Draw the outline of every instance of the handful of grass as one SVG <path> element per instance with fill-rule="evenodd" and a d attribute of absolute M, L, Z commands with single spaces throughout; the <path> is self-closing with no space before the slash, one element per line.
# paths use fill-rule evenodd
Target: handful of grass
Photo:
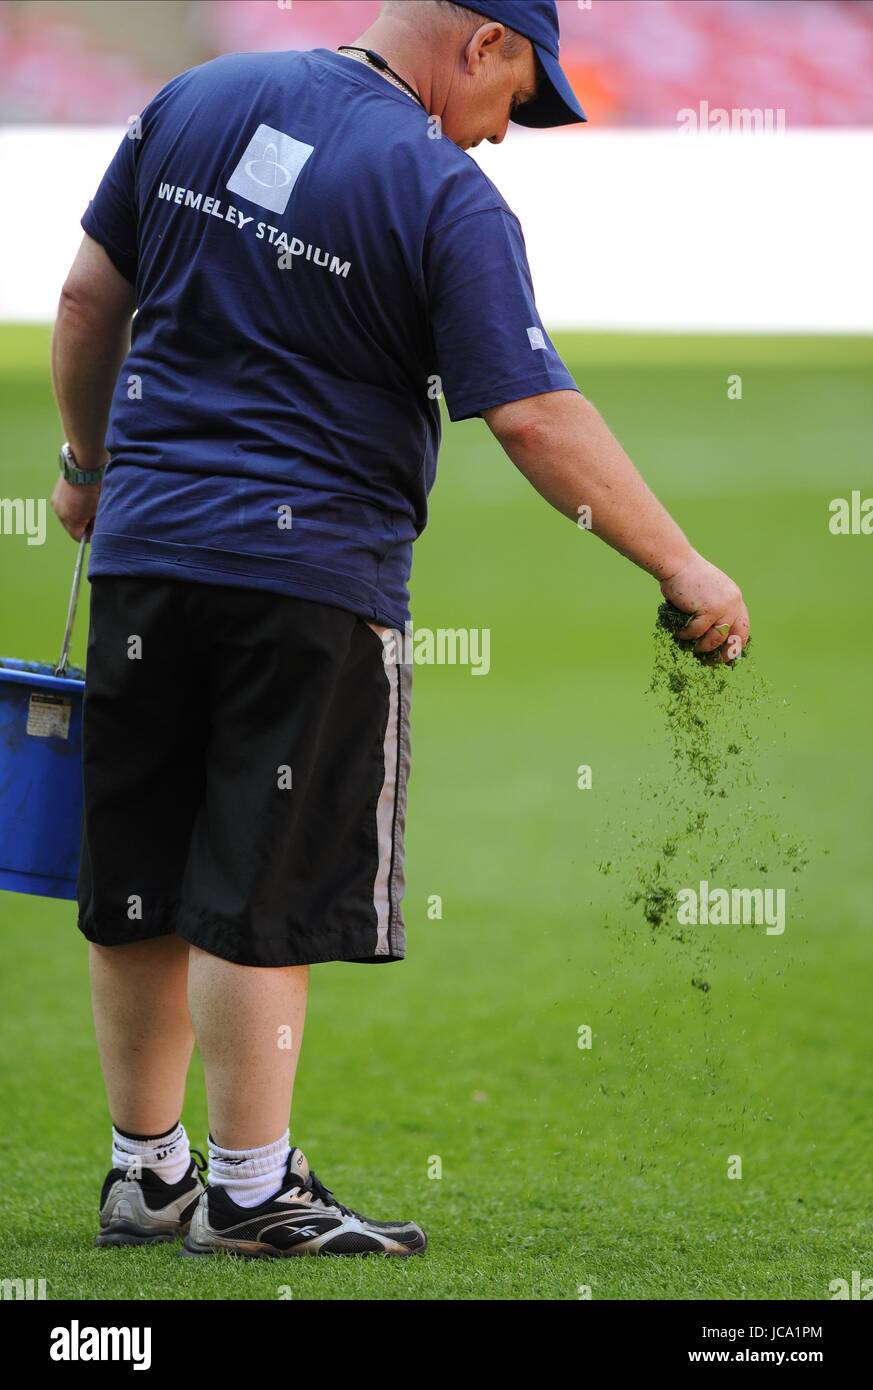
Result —
<path fill-rule="evenodd" d="M 733 666 L 735 662 L 723 662 L 719 650 L 699 653 L 694 650 L 696 639 L 681 639 L 674 635 L 689 623 L 693 615 L 679 610 L 669 602 L 664 602 L 659 606 L 657 618 L 658 625 L 673 637 L 680 648 L 692 652 L 702 665 L 712 665 L 717 664 Z M 750 639 L 736 660 L 747 655 L 751 643 Z"/>

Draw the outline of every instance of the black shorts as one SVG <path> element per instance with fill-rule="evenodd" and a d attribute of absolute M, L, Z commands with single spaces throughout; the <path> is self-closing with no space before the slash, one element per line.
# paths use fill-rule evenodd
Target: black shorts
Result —
<path fill-rule="evenodd" d="M 93 579 L 84 707 L 84 816 L 78 896 L 80 929 L 89 940 L 110 947 L 174 933 L 219 958 L 249 966 L 284 966 L 337 960 L 380 963 L 405 957 L 405 931 L 402 915 L 405 805 L 409 760 L 410 666 L 384 657 L 383 639 L 364 619 L 340 608 L 266 592 L 169 580 L 104 576 Z"/>

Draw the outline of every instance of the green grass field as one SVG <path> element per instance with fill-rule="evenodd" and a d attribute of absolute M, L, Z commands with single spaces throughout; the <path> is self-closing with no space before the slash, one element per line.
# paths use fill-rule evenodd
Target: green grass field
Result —
<path fill-rule="evenodd" d="M 417 626 L 491 628 L 491 673 L 483 679 L 460 667 L 416 667 L 406 909 L 410 958 L 386 970 L 337 965 L 315 968 L 291 1133 L 330 1188 L 374 1217 L 414 1216 L 431 1235 L 428 1257 L 413 1261 L 184 1262 L 173 1249 L 95 1250 L 96 1201 L 108 1161 L 108 1124 L 90 1021 L 85 951 L 71 904 L 0 893 L 2 1083 L 0 1277 L 46 1278 L 48 1298 L 276 1299 L 283 1285 L 300 1299 L 577 1299 L 582 1285 L 597 1299 L 827 1299 L 831 1279 L 873 1276 L 870 1031 L 870 706 L 873 537 L 830 535 L 827 503 L 856 489 L 872 496 L 873 340 L 566 336 L 558 343 L 577 379 L 701 551 L 740 580 L 752 611 L 755 662 L 773 687 L 775 710 L 760 759 L 777 823 L 805 838 L 811 863 L 793 886 L 787 932 L 709 927 L 710 994 L 689 987 L 692 949 L 652 931 L 621 902 L 619 877 L 597 873 L 604 858 L 625 865 L 643 781 L 664 766 L 664 728 L 650 694 L 655 583 L 548 509 L 502 455 L 481 421 L 448 427 L 428 531 L 418 546 L 413 605 Z M 60 433 L 48 383 L 46 330 L 5 328 L 0 335 L 1 496 L 49 495 Z M 52 519 L 44 547 L 0 536 L 1 653 L 50 660 L 58 649 L 74 548 Z M 203 1081 L 195 1060 L 184 1118 L 194 1144 L 206 1144 Z M 578 764 L 593 766 L 593 789 L 576 790 Z M 728 400 L 727 376 L 742 375 L 743 400 Z M 742 1156 L 742 1180 L 727 1179 L 729 1156 Z M 578 1049 L 577 1028 L 591 1025 L 592 1050 Z M 83 605 L 73 656 L 85 657 Z M 443 898 L 441 921 L 426 914 L 432 894 Z M 432 1156 L 442 1159 L 442 1179 L 428 1178 Z"/>

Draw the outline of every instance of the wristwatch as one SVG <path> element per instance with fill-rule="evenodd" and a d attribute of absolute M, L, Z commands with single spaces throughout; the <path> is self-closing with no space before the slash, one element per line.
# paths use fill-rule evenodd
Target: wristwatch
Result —
<path fill-rule="evenodd" d="M 78 468 L 74 454 L 68 442 L 64 442 L 60 449 L 59 458 L 60 470 L 65 480 L 69 483 L 77 486 L 94 484 L 102 482 L 105 465 L 93 470 L 83 470 Z"/>

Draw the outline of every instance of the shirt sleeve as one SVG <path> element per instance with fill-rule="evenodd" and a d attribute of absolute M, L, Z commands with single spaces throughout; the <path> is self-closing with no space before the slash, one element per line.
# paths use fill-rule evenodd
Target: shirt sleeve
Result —
<path fill-rule="evenodd" d="M 81 221 L 81 226 L 89 236 L 103 246 L 116 269 L 133 285 L 136 281 L 138 258 L 137 212 L 135 193 L 135 140 L 125 135 Z"/>
<path fill-rule="evenodd" d="M 425 246 L 424 274 L 439 377 L 451 420 L 456 421 L 476 416 L 488 408 L 525 397 L 560 390 L 579 390 L 548 336 L 537 311 L 522 232 L 516 217 L 504 208 L 496 207 L 461 216 L 430 233 Z"/>

